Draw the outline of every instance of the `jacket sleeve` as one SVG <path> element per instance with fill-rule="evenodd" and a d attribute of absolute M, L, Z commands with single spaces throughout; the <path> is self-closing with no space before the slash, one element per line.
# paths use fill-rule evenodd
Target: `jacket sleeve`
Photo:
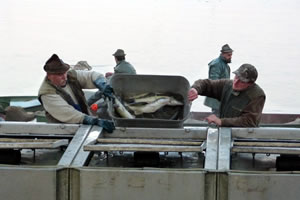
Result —
<path fill-rule="evenodd" d="M 82 123 L 85 114 L 76 110 L 63 99 L 63 98 L 56 94 L 45 94 L 47 95 L 42 95 L 41 98 L 44 107 L 46 111 L 56 119 L 62 122 L 67 123 Z"/>
<path fill-rule="evenodd" d="M 93 82 L 99 78 L 106 80 L 104 76 L 100 73 L 94 71 L 90 71 L 76 70 L 77 76 L 77 78 L 79 82 L 82 87 L 82 88 L 87 89 L 95 89 L 96 87 Z"/>
<path fill-rule="evenodd" d="M 191 86 L 197 90 L 198 94 L 198 95 L 210 97 L 217 99 L 220 101 L 222 94 L 223 89 L 225 84 L 228 82 L 230 82 L 230 80 L 220 79 L 222 80 L 198 79 L 195 83 Z"/>
<path fill-rule="evenodd" d="M 260 96 L 251 101 L 242 112 L 242 113 L 240 117 L 230 118 L 221 118 L 222 126 L 229 127 L 233 127 L 231 126 L 238 127 L 257 127 L 259 124 L 261 118 L 262 112 L 264 106 L 265 100 L 265 96 Z"/>

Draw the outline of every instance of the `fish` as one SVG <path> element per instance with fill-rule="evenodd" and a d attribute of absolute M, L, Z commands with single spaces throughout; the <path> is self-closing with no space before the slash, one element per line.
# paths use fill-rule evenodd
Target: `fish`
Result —
<path fill-rule="evenodd" d="M 133 106 L 129 104 L 125 104 L 129 109 L 133 111 L 135 115 L 139 115 L 143 113 L 152 113 L 156 112 L 156 111 L 164 106 L 168 105 L 170 106 L 174 106 L 183 105 L 183 103 L 177 100 L 173 97 L 172 97 L 167 96 L 163 97 L 145 105 Z"/>
<path fill-rule="evenodd" d="M 124 106 L 119 99 L 115 96 L 114 97 L 114 106 L 118 114 L 123 118 L 129 119 L 133 119 L 136 117 L 130 113 Z"/>

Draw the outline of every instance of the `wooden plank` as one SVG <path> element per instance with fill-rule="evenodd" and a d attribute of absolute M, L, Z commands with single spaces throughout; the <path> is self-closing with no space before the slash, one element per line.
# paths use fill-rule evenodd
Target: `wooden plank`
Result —
<path fill-rule="evenodd" d="M 114 130 L 113 134 L 105 133 L 104 131 L 103 137 L 106 138 L 106 137 L 111 138 L 132 138 L 157 139 L 187 139 L 204 140 L 206 139 L 207 127 L 195 127 L 173 128 L 139 128 L 129 127 L 131 128 L 125 127 L 116 127 L 116 130 Z"/>
<path fill-rule="evenodd" d="M 0 133 L 3 134 L 44 134 L 49 135 L 47 134 L 60 135 L 74 135 L 81 125 L 77 124 L 53 124 L 41 122 L 7 122 L 3 121 L 5 122 L 0 122 Z"/>
<path fill-rule="evenodd" d="M 233 152 L 242 153 L 257 153 L 274 154 L 295 154 L 300 155 L 300 148 L 286 148 L 276 147 L 278 148 L 270 147 L 232 147 L 231 151 Z"/>
<path fill-rule="evenodd" d="M 152 144 L 171 145 L 184 145 L 199 146 L 201 145 L 203 141 L 192 141 L 174 140 L 155 139 L 132 139 L 114 138 L 98 138 L 97 141 L 98 143 L 113 144 L 111 143 L 118 144 Z"/>
<path fill-rule="evenodd" d="M 61 139 L 63 140 L 58 140 L 50 142 L 13 142 L 15 143 L 10 142 L 6 143 L 7 142 L 1 142 L 0 145 L 0 149 L 41 149 L 46 148 L 48 149 L 57 148 L 61 146 L 69 144 L 67 139 Z"/>
<path fill-rule="evenodd" d="M 235 142 L 234 141 L 233 146 L 242 146 L 259 147 L 300 147 L 300 143 L 296 143 L 280 142 Z"/>
<path fill-rule="evenodd" d="M 0 138 L 0 142 L 7 142 L 5 143 L 14 142 L 54 142 L 58 140 L 61 140 L 59 139 L 33 139 L 27 138 L 29 139 L 23 138 Z"/>
<path fill-rule="evenodd" d="M 260 139 L 268 139 L 287 140 L 299 140 L 300 138 L 300 129 L 298 128 L 282 128 L 278 127 L 272 128 L 268 127 L 261 127 L 259 128 L 232 128 L 232 138 L 241 138 Z"/>
<path fill-rule="evenodd" d="M 84 148 L 85 151 L 131 151 L 129 152 L 136 151 L 140 151 L 149 152 L 153 151 L 162 152 L 202 152 L 203 150 L 201 146 L 180 146 L 160 145 L 151 145 L 133 144 L 99 144 L 95 145 L 85 145 Z"/>

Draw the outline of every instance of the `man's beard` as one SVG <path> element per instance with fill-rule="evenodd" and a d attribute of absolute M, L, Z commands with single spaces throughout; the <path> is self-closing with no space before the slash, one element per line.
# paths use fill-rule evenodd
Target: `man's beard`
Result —
<path fill-rule="evenodd" d="M 225 59 L 226 64 L 227 63 L 231 63 L 231 59 Z"/>

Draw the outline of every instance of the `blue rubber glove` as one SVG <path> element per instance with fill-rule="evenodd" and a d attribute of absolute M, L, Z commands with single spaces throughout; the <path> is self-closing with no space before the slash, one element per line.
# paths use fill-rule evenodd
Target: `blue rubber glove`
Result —
<path fill-rule="evenodd" d="M 112 131 L 115 130 L 115 126 L 113 122 L 109 120 L 99 119 L 98 122 L 98 126 L 103 127 L 104 130 L 105 128 L 106 132 L 110 133 L 114 132 Z"/>
<path fill-rule="evenodd" d="M 98 79 L 94 81 L 95 86 L 101 91 L 102 91 L 104 96 L 111 98 L 113 98 L 113 88 L 108 84 L 107 83 L 105 79 L 103 78 L 98 78 Z"/>
<path fill-rule="evenodd" d="M 102 119 L 98 119 L 98 118 L 86 115 L 84 117 L 83 124 L 93 125 L 97 125 L 103 128 L 106 132 L 111 133 L 112 133 L 115 128 L 114 123 L 111 121 Z"/>
<path fill-rule="evenodd" d="M 83 124 L 92 125 L 94 125 L 98 123 L 98 118 L 87 115 L 85 115 L 83 120 Z"/>

